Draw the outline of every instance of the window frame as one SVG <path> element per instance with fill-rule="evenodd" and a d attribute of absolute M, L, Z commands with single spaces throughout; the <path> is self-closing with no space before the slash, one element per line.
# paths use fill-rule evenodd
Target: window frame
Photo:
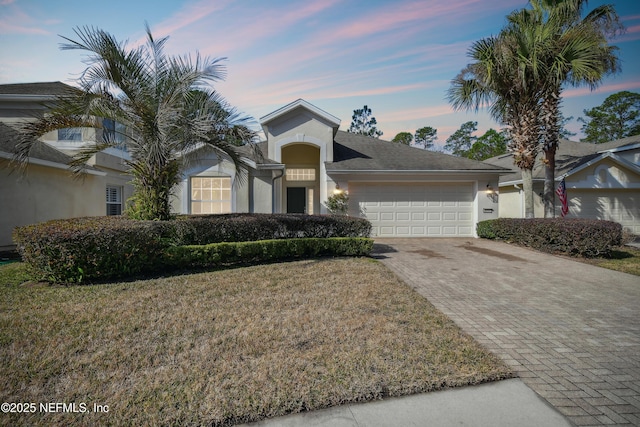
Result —
<path fill-rule="evenodd" d="M 106 216 L 113 216 L 122 215 L 123 209 L 123 187 L 114 185 L 106 185 Z M 116 195 L 115 200 L 110 200 L 110 190 L 116 190 L 111 193 Z M 110 210 L 111 207 L 117 207 L 117 213 L 112 213 Z"/>
<path fill-rule="evenodd" d="M 233 213 L 233 184 L 231 176 L 219 176 L 191 176 L 189 180 L 189 212 L 193 215 L 201 215 Z M 228 198 L 224 198 L 225 192 L 228 192 Z M 201 193 L 197 196 L 197 191 Z M 209 194 L 209 198 L 205 197 Z M 218 181 L 217 185 L 214 183 Z"/>

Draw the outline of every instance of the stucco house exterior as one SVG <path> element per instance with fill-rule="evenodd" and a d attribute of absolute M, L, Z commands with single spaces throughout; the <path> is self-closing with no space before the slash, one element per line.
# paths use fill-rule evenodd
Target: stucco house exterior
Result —
<path fill-rule="evenodd" d="M 184 213 L 249 212 L 277 212 L 327 214 L 326 201 L 336 190 L 349 192 L 349 215 L 367 217 L 372 223 L 374 236 L 384 237 L 441 236 L 475 236 L 475 223 L 481 220 L 498 217 L 497 199 L 487 194 L 487 187 L 497 188 L 499 174 L 511 171 L 506 168 L 402 145 L 339 130 L 340 120 L 301 98 L 259 119 L 267 140 L 257 144 L 263 158 L 257 160 L 247 149 L 245 161 L 248 177 L 243 184 L 236 175 L 231 163 L 213 153 L 202 159 L 186 172 L 173 205 L 175 211 Z M 211 202 L 198 199 L 210 189 L 206 185 L 211 185 L 211 194 L 218 191 L 222 198 L 220 202 L 215 197 Z"/>
<path fill-rule="evenodd" d="M 600 144 L 562 140 L 556 154 L 556 187 L 561 180 L 565 179 L 569 211 L 566 218 L 587 218 L 609 220 L 622 224 L 625 229 L 634 234 L 640 235 L 640 135 Z M 524 204 L 521 173 L 516 167 L 513 173 L 501 175 L 499 187 L 500 199 L 499 211 L 501 217 L 524 218 Z M 544 217 L 542 194 L 544 182 L 544 166 L 540 155 L 533 169 L 534 199 L 534 217 Z M 486 160 L 486 162 L 505 167 L 513 165 L 512 155 L 506 154 Z M 560 204 L 556 194 L 556 216 L 560 216 Z"/>
<path fill-rule="evenodd" d="M 243 146 L 242 170 L 237 171 L 230 159 L 214 151 L 196 151 L 184 154 L 190 160 L 172 200 L 173 212 L 185 214 L 244 212 L 269 213 L 276 212 L 327 214 L 326 201 L 336 191 L 347 191 L 349 196 L 349 215 L 367 217 L 372 223 L 374 236 L 384 237 L 441 236 L 475 237 L 475 226 L 478 221 L 499 217 L 498 199 L 495 194 L 500 174 L 511 173 L 511 166 L 504 167 L 410 147 L 339 130 L 341 120 L 300 98 L 259 119 L 267 140 L 257 143 L 257 151 Z M 40 108 L 39 103 L 66 89 L 61 82 L 0 85 L 0 203 L 2 214 L 0 225 L 0 249 L 11 245 L 11 230 L 16 226 L 50 219 L 121 213 L 131 190 L 123 162 L 128 158 L 126 150 L 110 149 L 95 156 L 87 167 L 84 180 L 74 180 L 66 169 L 66 164 L 75 151 L 98 137 L 92 129 L 73 129 L 49 133 L 40 139 L 46 143 L 33 153 L 27 176 L 22 178 L 8 167 L 16 137 L 15 124 Z"/>
<path fill-rule="evenodd" d="M 112 149 L 99 153 L 90 160 L 82 177 L 74 178 L 69 170 L 68 164 L 73 153 L 96 140 L 95 129 L 72 129 L 48 133 L 40 139 L 45 143 L 37 145 L 30 153 L 29 165 L 24 175 L 11 166 L 18 136 L 17 126 L 26 120 L 32 120 L 44 111 L 43 104 L 68 91 L 70 87 L 60 82 L 44 82 L 40 83 L 12 84 L 0 85 L 0 251 L 13 248 L 11 235 L 14 227 L 55 219 L 122 213 L 123 202 L 133 194 L 123 162 L 127 155 L 124 150 Z"/>

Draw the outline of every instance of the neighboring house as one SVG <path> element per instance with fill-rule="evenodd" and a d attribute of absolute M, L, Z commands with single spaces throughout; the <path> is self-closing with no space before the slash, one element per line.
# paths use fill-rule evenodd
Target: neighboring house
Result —
<path fill-rule="evenodd" d="M 68 91 L 71 87 L 60 82 L 13 84 L 0 85 L 0 251 L 13 248 L 11 235 L 14 227 L 54 219 L 112 214 L 121 214 L 124 202 L 132 193 L 128 176 L 124 174 L 123 160 L 129 156 L 123 150 L 110 149 L 93 157 L 87 166 L 86 173 L 74 178 L 67 167 L 73 153 L 95 140 L 95 129 L 65 129 L 45 134 L 41 139 L 44 143 L 36 145 L 31 153 L 26 173 L 22 174 L 10 165 L 19 136 L 17 129 L 24 121 L 33 120 L 44 112 L 43 104 Z"/>
<path fill-rule="evenodd" d="M 339 119 L 307 102 L 299 99 L 260 119 L 266 138 L 254 151 L 247 146 L 239 148 L 244 153 L 242 170 L 238 173 L 229 159 L 214 151 L 199 150 L 183 154 L 189 160 L 172 202 L 173 212 L 188 214 L 243 212 L 269 213 L 278 212 L 326 214 L 326 200 L 336 191 L 347 191 L 350 199 L 350 214 L 367 218 L 373 223 L 373 236 L 475 236 L 475 225 L 479 221 L 498 217 L 498 199 L 488 189 L 497 188 L 499 175 L 512 172 L 510 168 L 424 150 L 338 130 L 340 125 Z M 57 218 L 121 213 L 123 202 L 132 194 L 122 161 L 129 155 L 122 149 L 99 153 L 89 166 L 84 180 L 73 180 L 64 166 L 74 152 L 96 136 L 93 129 L 67 130 L 42 136 L 44 143 L 33 154 L 27 177 L 23 178 L 8 168 L 16 138 L 15 130 L 10 125 L 27 117 L 26 112 L 37 111 L 39 102 L 47 100 L 65 85 L 59 82 L 0 86 L 0 130 L 0 207 L 2 214 L 0 225 L 0 247 L 11 245 L 10 234 L 14 226 Z"/>
<path fill-rule="evenodd" d="M 610 220 L 620 223 L 627 230 L 640 236 L 640 135 L 600 144 L 595 144 L 562 140 L 556 154 L 555 188 L 564 177 L 567 192 L 569 212 L 566 218 L 588 218 Z M 515 167 L 516 172 L 500 176 L 500 217 L 524 218 L 524 205 L 521 172 Z M 544 181 L 544 169 L 540 155 L 533 169 L 534 189 L 534 209 L 535 217 L 544 217 L 544 210 L 542 196 Z M 486 160 L 486 162 L 505 167 L 513 167 L 513 159 L 509 153 Z M 556 194 L 556 216 L 560 216 L 560 203 Z"/>

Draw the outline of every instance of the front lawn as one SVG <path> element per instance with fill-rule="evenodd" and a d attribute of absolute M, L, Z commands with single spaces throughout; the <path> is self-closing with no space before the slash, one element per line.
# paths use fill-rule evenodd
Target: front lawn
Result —
<path fill-rule="evenodd" d="M 508 367 L 466 335 L 422 297 L 401 282 L 381 264 L 371 259 L 309 260 L 106 285 L 61 287 L 38 284 L 17 284 L 22 263 L 0 267 L 0 397 L 3 402 L 74 403 L 79 413 L 66 413 L 72 406 L 54 406 L 56 413 L 37 412 L 24 414 L 0 414 L 1 425 L 122 425 L 226 425 L 346 403 L 479 383 L 512 376 Z M 107 413 L 92 413 L 95 404 L 108 406 Z"/>
<path fill-rule="evenodd" d="M 609 269 L 623 272 L 640 276 L 640 249 L 627 246 L 623 246 L 612 251 L 611 256 L 606 258 L 595 258 L 591 259 L 581 258 L 577 258 L 577 260 L 601 267 Z"/>

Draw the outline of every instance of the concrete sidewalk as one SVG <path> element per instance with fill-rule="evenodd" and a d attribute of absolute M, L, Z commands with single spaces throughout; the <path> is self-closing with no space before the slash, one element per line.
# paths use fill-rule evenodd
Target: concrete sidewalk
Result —
<path fill-rule="evenodd" d="M 539 397 L 519 379 L 512 379 L 476 386 L 453 389 L 365 403 L 344 405 L 323 410 L 296 414 L 248 424 L 245 426 L 281 426 L 285 427 L 310 426 L 362 427 L 405 426 L 486 426 L 499 427 L 503 426 L 536 427 L 566 427 L 571 425 L 561 414 Z"/>

